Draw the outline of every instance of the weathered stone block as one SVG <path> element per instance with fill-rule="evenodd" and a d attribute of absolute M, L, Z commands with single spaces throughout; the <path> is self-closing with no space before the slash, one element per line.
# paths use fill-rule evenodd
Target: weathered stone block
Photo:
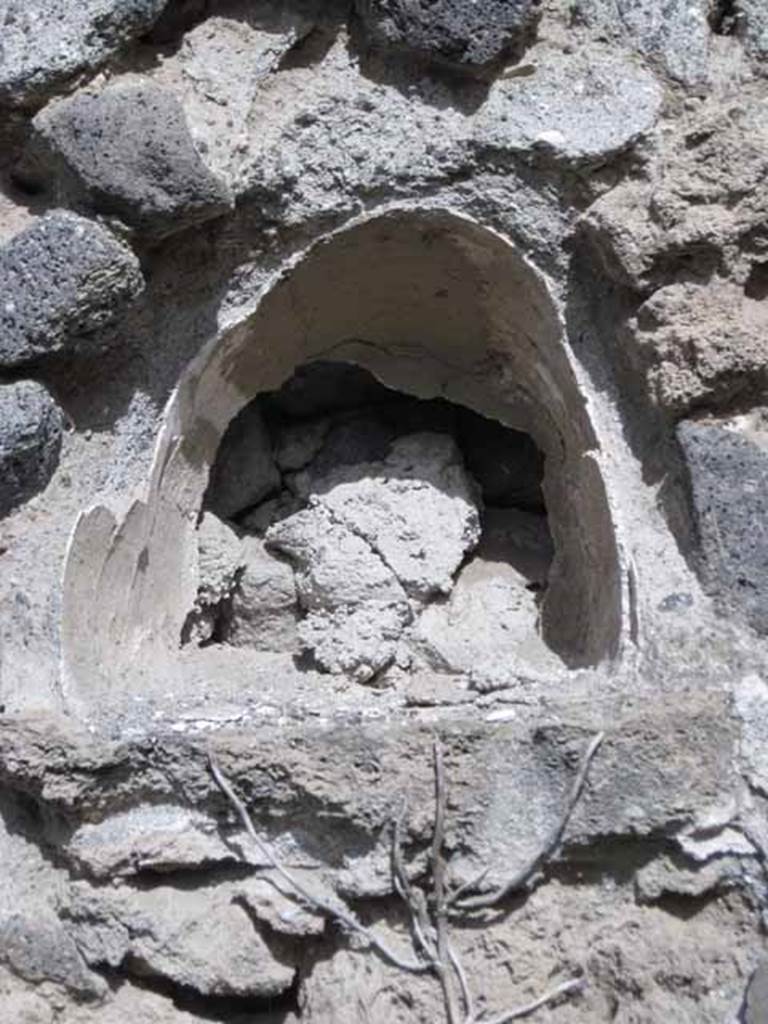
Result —
<path fill-rule="evenodd" d="M 736 0 L 734 7 L 736 22 L 735 26 L 736 32 L 743 40 L 748 53 L 754 57 L 756 69 L 760 72 L 765 73 L 768 54 L 768 7 L 763 0 Z"/>
<path fill-rule="evenodd" d="M 294 574 L 289 564 L 268 554 L 261 539 L 250 537 L 244 539 L 242 556 L 243 568 L 239 575 L 232 600 L 231 617 L 227 640 L 230 644 L 265 651 L 296 651 L 298 608 Z"/>
<path fill-rule="evenodd" d="M 100 225 L 69 212 L 56 212 L 47 215 L 19 234 L 0 250 L 0 367 L 15 367 L 38 358 L 76 348 L 91 348 L 95 341 L 89 335 L 116 319 L 143 289 L 143 280 L 138 261 L 131 251 Z"/>
<path fill-rule="evenodd" d="M 740 613 L 759 633 L 768 633 L 768 450 L 749 437 L 721 423 L 686 421 L 678 427 L 678 436 L 685 455 L 690 475 L 694 507 L 702 548 L 705 581 L 724 609 Z"/>
<path fill-rule="evenodd" d="M 80 0 L 63 3 L 59 0 L 1 0 L 0 12 L 0 104 L 15 107 L 33 107 L 40 104 L 80 72 L 91 72 L 110 56 L 150 27 L 166 5 L 167 0 Z"/>
<path fill-rule="evenodd" d="M 62 419 L 58 407 L 43 386 L 31 381 L 22 381 L 0 387 L 0 515 L 4 515 L 17 505 L 31 497 L 45 486 L 57 465 L 61 443 Z"/>
<path fill-rule="evenodd" d="M 506 59 L 519 56 L 532 39 L 538 4 L 536 0 L 417 0 L 357 0 L 357 11 L 373 43 L 414 52 L 436 61 L 470 71 L 486 71 Z"/>
<path fill-rule="evenodd" d="M 146 975 L 163 978 L 206 995 L 239 996 L 273 996 L 289 988 L 295 972 L 290 965 L 277 960 L 253 926 L 246 911 L 232 902 L 233 887 L 224 883 L 197 890 L 160 885 L 140 891 L 117 887 L 106 891 L 93 890 L 85 886 L 73 886 L 72 897 L 66 911 L 72 934 L 86 963 L 118 966 L 127 956 L 142 964 Z"/>
<path fill-rule="evenodd" d="M 53 179 L 60 194 L 72 204 L 81 204 L 104 214 L 117 216 L 130 226 L 153 236 L 167 235 L 226 212 L 233 205 L 229 188 L 209 170 L 194 147 L 181 104 L 172 92 L 149 81 L 137 78 L 115 83 L 99 93 L 85 91 L 44 109 L 33 121 L 36 134 L 25 159 L 25 173 L 35 179 Z"/>
<path fill-rule="evenodd" d="M 705 81 L 709 73 L 708 60 L 711 33 L 707 17 L 712 5 L 705 0 L 669 0 L 665 4 L 654 0 L 576 0 L 571 6 L 573 20 L 578 24 L 583 22 L 610 39 L 619 41 L 643 55 L 673 79 L 688 85 L 696 85 Z"/>

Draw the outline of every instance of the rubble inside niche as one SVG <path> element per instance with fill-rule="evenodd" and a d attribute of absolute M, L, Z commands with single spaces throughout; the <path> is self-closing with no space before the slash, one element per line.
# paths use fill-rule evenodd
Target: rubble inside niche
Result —
<path fill-rule="evenodd" d="M 441 399 L 424 400 L 391 391 L 362 369 L 327 362 L 303 366 L 280 390 L 258 396 L 228 426 L 212 468 L 198 532 L 199 589 L 182 638 L 183 644 L 222 644 L 293 656 L 296 663 L 361 682 L 380 680 L 390 668 L 414 674 L 423 671 L 466 677 L 479 689 L 500 687 L 516 676 L 556 672 L 560 662 L 543 643 L 537 621 L 553 553 L 541 488 L 543 457 L 529 436 Z"/>

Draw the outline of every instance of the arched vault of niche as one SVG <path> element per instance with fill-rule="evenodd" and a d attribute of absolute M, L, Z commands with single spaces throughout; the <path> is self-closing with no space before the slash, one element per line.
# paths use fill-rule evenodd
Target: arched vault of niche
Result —
<path fill-rule="evenodd" d="M 566 345 L 562 320 L 543 278 L 507 240 L 467 219 L 441 211 L 389 211 L 346 228 L 318 242 L 284 269 L 265 291 L 254 313 L 202 352 L 184 374 L 168 405 L 147 493 L 119 523 L 102 507 L 82 515 L 72 540 L 66 571 L 63 645 L 67 682 L 80 694 L 150 673 L 175 655 L 185 612 L 193 600 L 196 581 L 195 527 L 216 450 L 229 421 L 258 393 L 278 388 L 302 362 L 320 358 L 354 362 L 373 372 L 385 385 L 423 398 L 442 396 L 532 435 L 546 457 L 545 494 L 556 551 L 543 617 L 546 639 L 570 666 L 591 665 L 616 656 L 622 632 L 621 569 L 609 498 L 601 470 L 600 443 Z"/>

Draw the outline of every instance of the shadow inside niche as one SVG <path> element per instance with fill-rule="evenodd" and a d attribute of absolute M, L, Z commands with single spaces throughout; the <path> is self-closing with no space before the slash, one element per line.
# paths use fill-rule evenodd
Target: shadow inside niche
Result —
<path fill-rule="evenodd" d="M 542 489 L 544 458 L 530 436 L 444 399 L 421 399 L 389 389 L 364 369 L 344 363 L 314 362 L 302 366 L 279 390 L 259 395 L 236 416 L 225 433 L 211 471 L 198 532 L 200 583 L 197 600 L 184 625 L 182 645 L 222 644 L 293 655 L 297 668 L 314 668 L 371 683 L 392 666 L 412 672 L 422 669 L 472 676 L 480 687 L 492 687 L 523 668 L 544 674 L 560 663 L 541 638 L 540 617 L 554 552 Z"/>

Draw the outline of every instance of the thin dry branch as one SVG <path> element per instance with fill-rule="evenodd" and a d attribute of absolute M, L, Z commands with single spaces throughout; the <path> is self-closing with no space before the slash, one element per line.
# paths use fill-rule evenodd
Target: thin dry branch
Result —
<path fill-rule="evenodd" d="M 435 781 L 435 817 L 431 855 L 435 928 L 437 939 L 437 958 L 435 962 L 435 968 L 442 989 L 448 1024 L 459 1024 L 459 1012 L 454 991 L 451 971 L 455 966 L 456 957 L 451 957 L 448 933 L 448 908 L 446 900 L 445 873 L 445 864 L 442 853 L 445 835 L 445 814 L 447 801 L 443 753 L 439 739 L 435 738 L 433 746 Z"/>
<path fill-rule="evenodd" d="M 338 906 L 328 900 L 313 893 L 281 863 L 267 844 L 258 837 L 251 818 L 245 806 L 235 793 L 219 766 L 213 754 L 210 750 L 208 756 L 210 770 L 215 782 L 237 813 L 247 833 L 259 852 L 289 888 L 290 894 L 302 902 L 340 924 L 344 928 L 361 936 L 369 946 L 394 965 L 407 972 L 417 974 L 431 970 L 431 963 L 404 959 L 361 923 L 348 908 Z"/>
<path fill-rule="evenodd" d="M 474 1001 L 467 975 L 461 960 L 454 948 L 449 941 L 448 946 L 448 952 L 452 966 L 457 977 L 461 991 L 465 1009 L 465 1024 L 472 1024 L 476 1020 L 474 1009 Z"/>
<path fill-rule="evenodd" d="M 392 872 L 395 889 L 409 910 L 411 923 L 417 946 L 429 962 L 433 965 L 437 958 L 437 950 L 432 934 L 433 929 L 428 916 L 424 893 L 412 886 L 405 870 L 402 854 L 401 833 L 402 825 L 408 805 L 404 802 L 399 816 L 394 820 L 392 854 Z"/>
<path fill-rule="evenodd" d="M 571 788 L 565 808 L 557 823 L 537 853 L 520 869 L 500 886 L 488 893 L 466 896 L 465 893 L 476 888 L 488 873 L 488 866 L 481 873 L 455 891 L 448 899 L 449 906 L 454 910 L 471 911 L 493 907 L 512 893 L 521 889 L 538 873 L 543 864 L 557 852 L 574 809 L 581 796 L 592 761 L 606 734 L 601 731 L 592 738 L 582 758 L 580 766 Z"/>
<path fill-rule="evenodd" d="M 600 732 L 593 737 L 584 754 L 563 814 L 536 856 L 502 886 L 490 893 L 464 897 L 464 893 L 478 884 L 487 873 L 487 868 L 468 884 L 449 895 L 446 885 L 446 865 L 443 855 L 447 798 L 443 752 L 439 739 L 435 738 L 433 748 L 435 787 L 435 815 L 430 855 L 432 880 L 431 917 L 424 892 L 410 882 L 403 860 L 401 834 L 407 808 L 406 803 L 393 823 L 392 874 L 395 889 L 405 903 L 410 915 L 416 953 L 424 959 L 411 961 L 399 955 L 360 922 L 350 910 L 312 892 L 280 862 L 269 846 L 257 834 L 249 813 L 222 772 L 213 754 L 209 750 L 209 764 L 213 778 L 238 815 L 247 833 L 262 857 L 288 889 L 288 895 L 319 911 L 348 930 L 361 936 L 370 947 L 395 966 L 409 973 L 433 972 L 440 984 L 448 1024 L 505 1024 L 528 1016 L 544 1006 L 582 990 L 586 984 L 582 978 L 574 978 L 560 984 L 528 1003 L 490 1018 L 482 1011 L 476 1014 L 473 997 L 466 970 L 450 939 L 450 912 L 491 907 L 515 890 L 523 887 L 559 847 L 570 817 L 582 793 L 591 763 L 604 737 Z M 283 893 L 275 878 L 265 877 Z"/>
<path fill-rule="evenodd" d="M 492 1018 L 476 1018 L 472 1021 L 468 1020 L 464 1024 L 507 1024 L 511 1021 L 521 1019 L 532 1014 L 538 1009 L 563 997 L 572 995 L 583 990 L 585 986 L 584 978 L 574 978 L 560 984 L 539 997 L 524 1005 L 504 1012 Z"/>

